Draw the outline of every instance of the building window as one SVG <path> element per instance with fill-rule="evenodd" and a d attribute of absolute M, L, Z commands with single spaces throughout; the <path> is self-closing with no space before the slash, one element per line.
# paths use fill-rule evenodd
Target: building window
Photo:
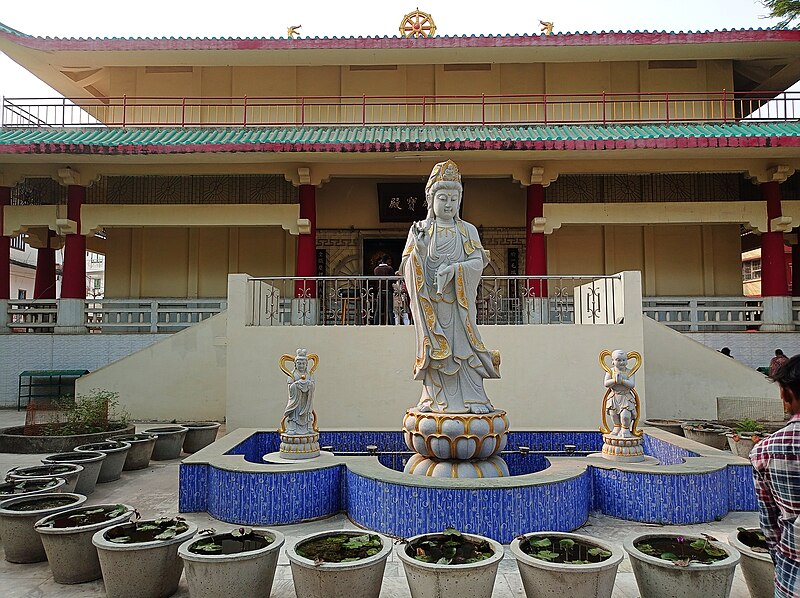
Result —
<path fill-rule="evenodd" d="M 21 235 L 11 238 L 10 242 L 11 248 L 23 251 L 25 250 L 25 238 Z"/>
<path fill-rule="evenodd" d="M 743 263 L 743 279 L 746 281 L 760 279 L 761 277 L 761 259 L 755 259 Z"/>
<path fill-rule="evenodd" d="M 26 289 L 18 289 L 18 300 L 25 300 L 27 297 L 27 293 Z"/>
<path fill-rule="evenodd" d="M 101 288 L 101 279 L 97 278 L 93 278 L 92 281 L 92 288 L 96 290 Z"/>
<path fill-rule="evenodd" d="M 90 259 L 90 263 L 95 264 L 102 264 L 104 259 L 104 255 L 97 253 L 91 252 L 89 253 Z"/>

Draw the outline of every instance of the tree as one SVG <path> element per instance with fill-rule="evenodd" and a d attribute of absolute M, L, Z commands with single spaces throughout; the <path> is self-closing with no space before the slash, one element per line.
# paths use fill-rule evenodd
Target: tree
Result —
<path fill-rule="evenodd" d="M 800 0 L 762 0 L 763 5 L 770 10 L 769 17 L 782 19 L 778 24 L 778 27 L 785 27 L 789 25 L 794 21 L 800 18 Z"/>

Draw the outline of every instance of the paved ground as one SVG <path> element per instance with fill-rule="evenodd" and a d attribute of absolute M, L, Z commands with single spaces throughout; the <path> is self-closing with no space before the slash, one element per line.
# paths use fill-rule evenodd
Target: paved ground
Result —
<path fill-rule="evenodd" d="M 145 470 L 124 473 L 120 481 L 99 485 L 86 504 L 114 503 L 123 502 L 135 506 L 145 518 L 177 514 L 178 467 L 180 460 L 153 463 Z M 12 564 L 2 560 L 0 564 L 0 595 L 4 598 L 92 598 L 105 596 L 102 580 L 70 587 L 54 583 L 47 562 L 27 565 Z M 600 515 L 594 516 L 578 531 L 620 545 L 625 538 L 665 526 L 639 524 Z M 758 526 L 758 519 L 755 512 L 730 513 L 723 521 L 694 526 L 668 526 L 669 531 L 681 531 L 689 534 L 708 533 L 723 541 L 739 527 Z M 500 567 L 492 598 L 506 598 L 525 596 L 515 562 L 508 551 Z M 339 529 L 353 526 L 345 516 L 340 515 L 316 522 L 274 527 L 286 535 L 286 544 L 291 545 L 301 536 L 321 530 Z M 409 598 L 410 594 L 399 559 L 392 553 L 387 564 L 381 598 Z M 282 552 L 271 596 L 275 598 L 295 598 L 288 559 Z M 635 598 L 639 595 L 627 556 L 620 565 L 613 598 Z M 0 475 L 12 467 L 40 464 L 41 455 L 17 455 L 0 453 Z M 185 514 L 186 519 L 198 524 L 201 529 L 211 527 L 219 531 L 234 527 L 204 514 Z M 0 427 L 21 425 L 25 414 L 14 411 L 0 411 Z M 746 598 L 750 595 L 738 567 L 731 597 Z M 189 598 L 188 588 L 182 578 L 176 598 Z M 136 424 L 138 430 L 148 426 Z"/>

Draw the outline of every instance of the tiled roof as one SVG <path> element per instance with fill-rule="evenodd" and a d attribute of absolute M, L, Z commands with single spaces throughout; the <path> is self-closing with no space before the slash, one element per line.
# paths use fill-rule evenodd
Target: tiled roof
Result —
<path fill-rule="evenodd" d="M 222 152 L 392 152 L 438 150 L 602 150 L 648 148 L 727 147 L 777 147 L 800 146 L 800 122 L 771 123 L 739 122 L 739 123 L 605 125 L 455 126 L 332 126 L 217 128 L 191 127 L 179 128 L 0 128 L 0 154 L 34 154 L 57 153 L 82 154 L 149 154 Z"/>
<path fill-rule="evenodd" d="M 39 37 L 26 34 L 0 23 L 0 35 L 20 45 L 45 50 L 224 50 L 332 49 L 386 49 L 409 48 L 485 47 L 646 45 L 783 41 L 800 41 L 800 31 L 793 29 L 766 28 L 726 29 L 699 31 L 604 31 L 555 33 L 551 35 L 535 34 L 448 35 L 409 39 L 398 36 L 300 37 L 295 39 L 267 37 L 214 37 L 210 38 L 152 37 Z"/>

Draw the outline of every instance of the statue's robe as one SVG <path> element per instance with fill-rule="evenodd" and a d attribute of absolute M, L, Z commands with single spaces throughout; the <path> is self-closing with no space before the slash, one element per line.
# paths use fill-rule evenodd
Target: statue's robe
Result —
<path fill-rule="evenodd" d="M 491 355 L 481 340 L 476 323 L 477 308 L 476 299 L 482 272 L 489 260 L 481 244 L 477 230 L 472 224 L 456 219 L 452 226 L 444 226 L 431 219 L 421 229 L 415 224 L 410 230 L 401 266 L 409 295 L 416 333 L 416 357 L 413 378 L 424 381 L 422 395 L 418 406 L 438 412 L 457 413 L 469 412 L 471 404 L 478 403 L 493 409 L 484 389 L 483 379 L 500 377 Z M 445 286 L 441 295 L 437 293 L 436 268 L 449 263 L 457 264 L 453 279 Z"/>

